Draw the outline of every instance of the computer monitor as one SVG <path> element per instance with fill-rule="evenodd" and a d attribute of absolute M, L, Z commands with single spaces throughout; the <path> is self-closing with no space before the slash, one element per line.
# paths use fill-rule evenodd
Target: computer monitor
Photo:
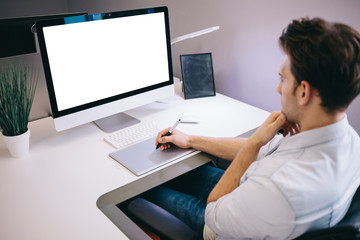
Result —
<path fill-rule="evenodd" d="M 78 13 L 68 13 L 45 15 L 32 16 L 24 17 L 20 17 L 0 19 L 0 31 L 1 35 L 0 46 L 0 58 L 35 53 L 37 52 L 36 41 L 34 36 L 35 24 L 38 21 L 60 18 L 71 16 L 84 15 L 87 13 L 80 12 Z"/>
<path fill-rule="evenodd" d="M 139 121 L 123 114 L 117 115 L 118 113 L 174 95 L 174 88 L 171 55 L 169 22 L 168 11 L 167 7 L 151 8 L 64 18 L 60 20 L 54 20 L 38 22 L 37 31 L 52 112 L 56 130 L 60 131 L 94 121 L 106 132 L 111 132 Z"/>

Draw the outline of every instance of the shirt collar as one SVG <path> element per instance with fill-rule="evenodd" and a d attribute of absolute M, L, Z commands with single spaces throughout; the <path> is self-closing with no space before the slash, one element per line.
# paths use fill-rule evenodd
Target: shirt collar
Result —
<path fill-rule="evenodd" d="M 279 150 L 287 150 L 297 148 L 295 149 L 302 148 L 312 146 L 334 139 L 338 138 L 344 135 L 347 131 L 350 125 L 349 126 L 348 120 L 346 114 L 343 119 L 335 123 L 322 127 L 302 132 L 292 136 L 286 137 L 282 140 L 278 149 Z"/>

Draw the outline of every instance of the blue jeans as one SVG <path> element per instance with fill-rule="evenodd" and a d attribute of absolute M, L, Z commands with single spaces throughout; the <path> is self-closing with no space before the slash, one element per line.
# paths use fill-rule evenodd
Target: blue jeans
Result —
<path fill-rule="evenodd" d="M 202 238 L 203 232 L 206 203 L 208 196 L 223 174 L 224 170 L 207 165 L 204 165 L 187 173 L 169 182 L 148 191 L 142 195 L 142 197 L 162 208 L 166 210 L 181 220 L 195 231 L 197 232 L 200 238 Z"/>

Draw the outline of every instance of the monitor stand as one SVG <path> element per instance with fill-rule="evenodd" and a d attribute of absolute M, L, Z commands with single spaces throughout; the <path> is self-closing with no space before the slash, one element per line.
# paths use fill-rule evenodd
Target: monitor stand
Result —
<path fill-rule="evenodd" d="M 130 116 L 124 113 L 119 113 L 114 115 L 107 117 L 94 121 L 95 124 L 102 130 L 107 133 L 111 133 L 117 131 L 135 124 L 140 123 L 140 120 Z"/>

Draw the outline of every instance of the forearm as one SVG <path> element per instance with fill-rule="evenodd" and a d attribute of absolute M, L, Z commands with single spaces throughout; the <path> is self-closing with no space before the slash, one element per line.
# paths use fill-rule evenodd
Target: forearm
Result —
<path fill-rule="evenodd" d="M 231 192 L 235 189 L 240 185 L 240 180 L 243 175 L 248 168 L 256 159 L 261 146 L 261 145 L 254 141 L 250 138 L 244 145 L 226 171 L 220 180 L 210 194 L 208 198 L 207 203 L 218 200 L 221 197 Z"/>
<path fill-rule="evenodd" d="M 207 203 L 218 200 L 221 197 L 231 192 L 235 189 L 240 185 L 240 180 L 243 175 L 251 164 L 255 161 L 258 155 L 259 151 L 262 146 L 266 144 L 275 136 L 277 131 L 283 126 L 286 120 L 285 116 L 280 112 L 272 112 L 266 120 L 246 142 L 240 150 L 233 161 L 228 168 L 218 183 L 215 187 L 210 194 Z"/>
<path fill-rule="evenodd" d="M 233 160 L 241 148 L 245 143 L 247 140 L 247 138 L 216 138 L 197 136 L 189 136 L 189 145 L 193 148 L 210 154 L 223 159 L 229 160 Z"/>

